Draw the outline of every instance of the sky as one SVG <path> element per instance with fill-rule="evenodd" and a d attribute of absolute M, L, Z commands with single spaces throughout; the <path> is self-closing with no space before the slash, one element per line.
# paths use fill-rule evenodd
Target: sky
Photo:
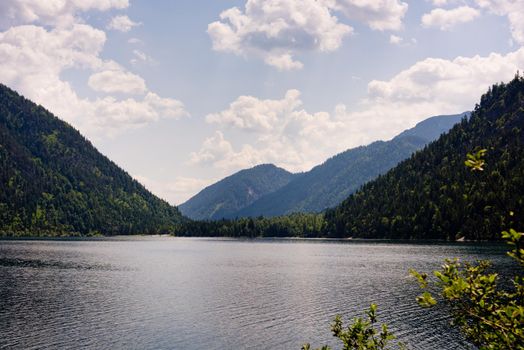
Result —
<path fill-rule="evenodd" d="M 386 140 L 432 115 L 455 114 L 472 109 L 491 84 L 512 79 L 518 70 L 524 70 L 524 0 L 119 0 L 1 0 L 0 5 L 0 82 L 43 106 L 82 132 L 98 149 L 157 195 L 175 205 L 182 203 L 208 185 L 239 170 L 264 163 L 272 163 L 293 172 L 306 171 L 344 150 L 379 140 Z"/>

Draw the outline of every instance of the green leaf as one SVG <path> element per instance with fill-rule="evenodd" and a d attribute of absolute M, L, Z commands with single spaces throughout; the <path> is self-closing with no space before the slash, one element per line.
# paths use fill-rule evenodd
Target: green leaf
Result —
<path fill-rule="evenodd" d="M 424 289 L 427 288 L 428 283 L 427 280 L 428 275 L 425 273 L 420 273 L 417 271 L 413 269 L 410 269 L 409 271 L 410 275 L 416 278 L 420 286 L 420 288 Z"/>
<path fill-rule="evenodd" d="M 424 292 L 424 293 L 416 298 L 417 301 L 421 307 L 428 308 L 433 306 L 437 304 L 437 302 L 429 292 Z"/>

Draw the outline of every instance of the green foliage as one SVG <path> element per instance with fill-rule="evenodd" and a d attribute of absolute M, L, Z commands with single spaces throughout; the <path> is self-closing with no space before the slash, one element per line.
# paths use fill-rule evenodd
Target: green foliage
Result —
<path fill-rule="evenodd" d="M 44 109 L 0 84 L 0 235 L 21 236 L 54 235 L 128 234 L 171 233 L 184 220 L 176 208 L 157 198 L 115 164 L 101 154 L 79 132 Z"/>
<path fill-rule="evenodd" d="M 355 318 L 352 323 L 344 327 L 341 316 L 337 315 L 331 326 L 331 330 L 334 336 L 340 340 L 343 345 L 342 350 L 376 350 L 393 349 L 389 344 L 397 338 L 388 330 L 387 324 L 382 324 L 377 329 L 377 317 L 376 313 L 377 309 L 377 304 L 371 304 L 369 309 L 366 314 L 367 318 Z M 406 349 L 403 343 L 393 343 L 394 347 L 401 349 Z M 302 350 L 310 350 L 312 346 L 308 343 L 302 346 Z M 315 350 L 332 350 L 327 345 L 317 349 Z"/>
<path fill-rule="evenodd" d="M 328 236 L 337 237 L 408 239 L 430 239 L 455 240 L 461 238 L 469 240 L 499 240 L 500 227 L 512 227 L 522 230 L 524 226 L 524 213 L 520 210 L 510 215 L 509 208 L 524 208 L 524 77 L 517 76 L 510 83 L 494 85 L 483 96 L 468 120 L 464 120 L 441 137 L 386 174 L 367 184 L 336 208 L 326 212 Z M 477 173 L 473 177 L 463 163 L 467 153 L 477 145 L 484 147 L 469 155 L 466 164 Z M 482 171 L 488 163 L 490 169 Z"/>
<path fill-rule="evenodd" d="M 506 240 L 508 243 L 514 247 L 508 254 L 510 256 L 520 262 L 522 266 L 524 259 L 524 250 L 522 247 L 523 242 L 522 237 L 523 233 L 518 232 L 513 229 L 508 230 L 510 231 L 502 231 L 502 238 Z"/>
<path fill-rule="evenodd" d="M 454 324 L 459 326 L 468 339 L 481 349 L 524 349 L 524 280 L 522 276 L 513 277 L 511 288 L 504 289 L 500 286 L 498 273 L 488 272 L 491 265 L 489 261 L 480 261 L 475 264 L 463 263 L 456 259 L 454 260 L 447 260 L 440 270 L 434 272 L 434 279 L 428 281 L 428 276 L 412 270 L 411 274 L 417 279 L 421 288 L 426 291 L 416 299 L 421 307 L 430 307 L 437 304 L 437 299 L 448 304 L 453 316 Z M 524 241 L 522 233 L 511 230 L 504 233 L 503 237 L 514 247 L 508 254 L 517 260 L 522 267 L 524 267 L 524 251 L 521 247 Z M 438 294 L 430 291 L 431 287 L 438 290 Z"/>
<path fill-rule="evenodd" d="M 517 275 L 511 282 L 511 288 L 500 287 L 498 274 L 490 271 L 491 263 L 487 261 L 479 261 L 475 264 L 467 263 L 462 264 L 458 259 L 451 260 L 447 259 L 441 270 L 433 272 L 434 278 L 430 282 L 428 274 L 410 270 L 411 275 L 415 277 L 424 293 L 416 298 L 421 307 L 431 307 L 437 304 L 436 294 L 438 299 L 445 302 L 451 309 L 455 325 L 459 326 L 467 338 L 482 349 L 524 349 L 524 279 L 522 275 Z M 507 253 L 520 264 L 520 269 L 524 268 L 524 250 L 521 246 L 524 242 L 524 234 L 512 229 L 502 232 L 502 236 L 513 248 Z M 486 150 L 482 149 L 473 154 L 468 154 L 465 164 L 471 171 L 483 171 L 485 163 L 483 158 L 486 154 Z M 432 293 L 431 286 L 438 291 Z"/>
<path fill-rule="evenodd" d="M 482 171 L 484 170 L 485 160 L 483 159 L 488 150 L 484 149 L 480 149 L 480 150 L 473 154 L 469 153 L 465 156 L 467 156 L 467 160 L 465 161 L 465 165 L 473 171 Z"/>
<path fill-rule="evenodd" d="M 306 214 L 298 213 L 292 215 L 270 218 L 258 217 L 260 218 L 241 218 L 234 220 L 229 220 L 225 219 L 214 221 L 188 221 L 179 225 L 174 233 L 178 236 L 232 237 L 320 237 L 325 230 L 325 222 L 323 214 Z"/>

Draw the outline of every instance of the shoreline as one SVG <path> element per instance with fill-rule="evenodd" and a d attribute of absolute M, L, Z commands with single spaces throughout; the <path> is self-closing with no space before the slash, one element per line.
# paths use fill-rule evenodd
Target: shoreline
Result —
<path fill-rule="evenodd" d="M 18 237 L 14 236 L 0 236 L 0 242 L 5 241 L 124 241 L 157 239 L 168 240 L 172 239 L 203 240 L 231 241 L 276 242 L 314 242 L 353 243 L 357 244 L 368 243 L 408 244 L 452 245 L 490 244 L 503 245 L 504 241 L 492 241 L 486 240 L 480 241 L 464 240 L 448 241 L 444 240 L 396 239 L 372 238 L 356 238 L 350 237 L 346 238 L 298 237 L 254 237 L 242 236 L 238 237 L 214 236 L 175 236 L 167 234 L 159 234 L 151 235 L 143 234 L 141 235 L 126 235 L 104 236 L 22 236 Z"/>

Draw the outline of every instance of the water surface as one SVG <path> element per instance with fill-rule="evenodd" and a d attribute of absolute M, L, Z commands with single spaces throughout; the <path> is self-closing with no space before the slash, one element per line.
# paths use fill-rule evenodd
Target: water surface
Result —
<path fill-rule="evenodd" d="M 360 315 L 371 302 L 379 303 L 379 319 L 388 323 L 394 332 L 413 349 L 471 349 L 451 326 L 444 310 L 421 310 L 413 299 L 419 291 L 407 272 L 410 267 L 426 271 L 437 268 L 445 257 L 459 257 L 470 260 L 485 258 L 494 260 L 497 268 L 507 271 L 513 265 L 506 255 L 504 246 L 476 245 L 395 244 L 384 242 L 352 242 L 330 241 L 195 239 L 173 238 L 122 238 L 90 241 L 0 241 L 0 348 L 29 349 L 45 348 L 130 349 L 299 349 L 306 340 L 317 346 L 326 344 L 337 345 L 329 330 L 329 324 L 336 314 L 342 314 L 346 319 Z"/>

